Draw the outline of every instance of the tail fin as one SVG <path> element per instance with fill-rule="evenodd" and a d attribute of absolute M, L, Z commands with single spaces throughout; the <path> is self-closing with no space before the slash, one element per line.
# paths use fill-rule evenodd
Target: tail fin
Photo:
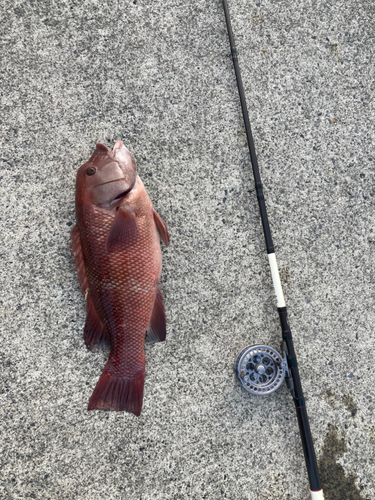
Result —
<path fill-rule="evenodd" d="M 126 411 L 139 416 L 141 412 L 143 399 L 144 375 L 144 370 L 138 374 L 135 378 L 119 377 L 111 375 L 106 366 L 99 380 L 89 401 L 88 410 L 103 410 Z"/>

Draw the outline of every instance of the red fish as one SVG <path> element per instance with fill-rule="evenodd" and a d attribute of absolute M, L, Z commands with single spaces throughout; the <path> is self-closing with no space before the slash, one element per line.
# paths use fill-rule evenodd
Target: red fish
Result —
<path fill-rule="evenodd" d="M 121 141 L 117 141 L 112 152 L 103 144 L 98 144 L 90 160 L 78 169 L 76 184 L 76 213 L 77 223 L 71 232 L 72 250 L 82 290 L 87 301 L 87 315 L 84 331 L 84 341 L 90 350 L 95 344 L 109 339 L 111 348 L 108 361 L 89 401 L 88 409 L 127 411 L 139 416 L 142 406 L 145 369 L 144 343 L 146 332 L 151 341 L 164 341 L 166 334 L 166 323 L 162 294 L 158 286 L 162 263 L 161 259 L 160 236 L 167 246 L 169 236 L 165 223 L 153 208 L 151 201 L 137 172 L 134 158 Z"/>

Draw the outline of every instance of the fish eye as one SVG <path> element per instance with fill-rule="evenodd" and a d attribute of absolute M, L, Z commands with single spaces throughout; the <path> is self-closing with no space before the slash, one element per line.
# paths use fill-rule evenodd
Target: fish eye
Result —
<path fill-rule="evenodd" d="M 92 166 L 92 167 L 87 168 L 86 173 L 86 174 L 90 176 L 95 174 L 97 169 L 96 168 Z"/>

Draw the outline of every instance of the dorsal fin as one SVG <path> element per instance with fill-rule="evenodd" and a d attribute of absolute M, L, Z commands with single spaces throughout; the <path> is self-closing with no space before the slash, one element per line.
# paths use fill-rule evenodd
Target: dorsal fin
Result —
<path fill-rule="evenodd" d="M 79 229 L 76 224 L 72 229 L 70 238 L 71 242 L 71 251 L 74 257 L 74 261 L 76 264 L 76 270 L 78 270 L 78 276 L 81 288 L 83 294 L 86 294 L 86 291 L 89 287 L 83 257 L 81 242 Z"/>
<path fill-rule="evenodd" d="M 87 313 L 85 325 L 84 330 L 84 340 L 86 345 L 89 350 L 91 350 L 95 344 L 98 344 L 102 342 L 109 342 L 110 340 L 108 335 L 99 317 L 94 305 L 91 293 L 89 292 L 87 296 L 86 306 L 87 308 Z"/>

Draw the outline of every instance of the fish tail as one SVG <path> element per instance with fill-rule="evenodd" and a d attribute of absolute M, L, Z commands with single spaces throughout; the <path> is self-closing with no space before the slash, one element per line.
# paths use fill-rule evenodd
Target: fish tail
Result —
<path fill-rule="evenodd" d="M 144 369 L 136 374 L 135 377 L 118 376 L 111 373 L 106 366 L 93 392 L 88 405 L 88 410 L 102 410 L 125 411 L 139 416 L 142 408 L 145 371 Z"/>

